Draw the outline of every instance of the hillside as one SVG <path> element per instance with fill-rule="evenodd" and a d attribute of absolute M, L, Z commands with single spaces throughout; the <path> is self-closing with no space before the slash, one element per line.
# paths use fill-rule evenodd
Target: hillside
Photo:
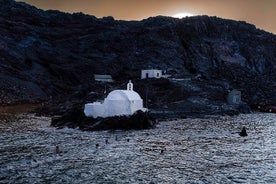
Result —
<path fill-rule="evenodd" d="M 90 100 L 102 98 L 105 85 L 94 82 L 94 74 L 111 74 L 117 82 L 107 85 L 108 90 L 124 87 L 129 78 L 134 81 L 134 87 L 145 100 L 146 93 L 151 108 L 164 109 L 176 109 L 185 111 L 202 112 L 209 108 L 210 112 L 226 104 L 225 96 L 230 89 L 239 89 L 242 93 L 242 100 L 251 106 L 263 102 L 276 103 L 276 36 L 259 29 L 252 25 L 245 22 L 222 19 L 217 17 L 200 16 L 178 19 L 167 17 L 154 17 L 139 21 L 118 21 L 109 16 L 101 19 L 80 13 L 71 14 L 54 11 L 44 11 L 23 3 L 19 3 L 12 0 L 0 0 L 0 104 L 7 104 L 43 102 L 48 101 L 59 104 L 64 104 L 77 101 L 81 103 Z M 175 78 L 191 78 L 192 80 L 181 82 L 164 79 L 160 80 L 145 81 L 139 80 L 141 70 L 149 67 L 162 69 Z M 92 90 L 94 95 L 88 95 Z"/>

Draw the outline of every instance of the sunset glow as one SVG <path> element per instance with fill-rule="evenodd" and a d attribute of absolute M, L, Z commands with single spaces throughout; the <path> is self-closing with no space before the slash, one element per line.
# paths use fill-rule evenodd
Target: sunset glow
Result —
<path fill-rule="evenodd" d="M 178 13 L 172 16 L 172 17 L 177 18 L 181 18 L 179 19 L 187 17 L 194 16 L 192 13 L 184 12 L 180 13 Z"/>
<path fill-rule="evenodd" d="M 215 16 L 228 19 L 239 20 L 245 21 L 251 23 L 264 30 L 276 33 L 276 23 L 274 19 L 276 15 L 275 11 L 276 7 L 276 0 L 264 0 L 260 1 L 254 0 L 233 0 L 229 1 L 213 0 L 196 0 L 198 1 L 190 0 L 172 0 L 168 1 L 164 0 L 159 1 L 155 0 L 150 1 L 146 0 L 135 1 L 133 0 L 110 0 L 106 1 L 100 0 L 84 0 L 80 1 L 74 0 L 49 0 L 45 1 L 31 0 L 15 0 L 18 1 L 23 1 L 42 9 L 46 10 L 53 9 L 71 13 L 78 12 L 82 12 L 86 14 L 93 15 L 99 18 L 107 16 L 111 16 L 118 20 L 140 20 L 159 15 L 169 16 L 177 18 L 180 18 L 198 15 L 202 15 Z"/>

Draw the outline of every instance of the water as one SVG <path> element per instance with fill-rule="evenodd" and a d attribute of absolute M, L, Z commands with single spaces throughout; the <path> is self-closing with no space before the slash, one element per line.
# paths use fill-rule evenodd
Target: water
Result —
<path fill-rule="evenodd" d="M 10 123 L 1 120 L 0 127 L 0 183 L 276 183 L 276 114 L 260 114 L 240 115 L 235 117 L 221 116 L 211 116 L 204 119 L 183 119 L 160 122 L 156 129 L 140 131 L 119 131 L 83 132 L 73 129 L 55 129 L 50 126 L 50 118 L 21 115 L 16 122 Z M 242 137 L 238 135 L 243 126 L 247 127 L 248 137 Z M 58 144 L 61 153 L 57 154 L 54 146 Z M 108 144 L 104 143 L 108 139 Z M 96 149 L 96 144 L 100 145 Z"/>

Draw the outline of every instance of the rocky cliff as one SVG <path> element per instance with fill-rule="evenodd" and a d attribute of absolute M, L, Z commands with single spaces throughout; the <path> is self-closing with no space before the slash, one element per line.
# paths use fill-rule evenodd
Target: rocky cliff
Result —
<path fill-rule="evenodd" d="M 135 90 L 139 92 L 143 98 L 147 98 L 148 106 L 153 108 L 186 110 L 200 112 L 210 108 L 214 111 L 226 104 L 225 97 L 228 91 L 235 88 L 242 92 L 242 100 L 251 106 L 264 101 L 276 104 L 276 36 L 259 29 L 252 25 L 245 22 L 222 19 L 216 17 L 200 16 L 178 19 L 167 17 L 154 17 L 139 21 L 121 21 L 115 20 L 111 17 L 98 18 L 80 13 L 70 14 L 54 11 L 44 11 L 23 3 L 19 3 L 12 0 L 0 0 L 0 103 L 5 104 L 48 101 L 50 100 L 64 104 L 79 100 L 83 102 L 103 97 L 105 85 L 94 82 L 94 74 L 111 74 L 117 82 L 106 85 L 109 90 L 124 87 L 129 78 L 133 80 Z M 163 69 L 174 78 L 187 80 L 160 80 L 144 81 L 140 80 L 140 70 L 148 67 Z"/>

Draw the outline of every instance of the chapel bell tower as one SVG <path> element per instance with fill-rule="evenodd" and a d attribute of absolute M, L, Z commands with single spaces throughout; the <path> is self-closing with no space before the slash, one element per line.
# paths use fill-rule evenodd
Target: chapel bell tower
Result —
<path fill-rule="evenodd" d="M 133 84 L 130 79 L 129 82 L 127 85 L 127 90 L 132 91 L 133 91 Z"/>

